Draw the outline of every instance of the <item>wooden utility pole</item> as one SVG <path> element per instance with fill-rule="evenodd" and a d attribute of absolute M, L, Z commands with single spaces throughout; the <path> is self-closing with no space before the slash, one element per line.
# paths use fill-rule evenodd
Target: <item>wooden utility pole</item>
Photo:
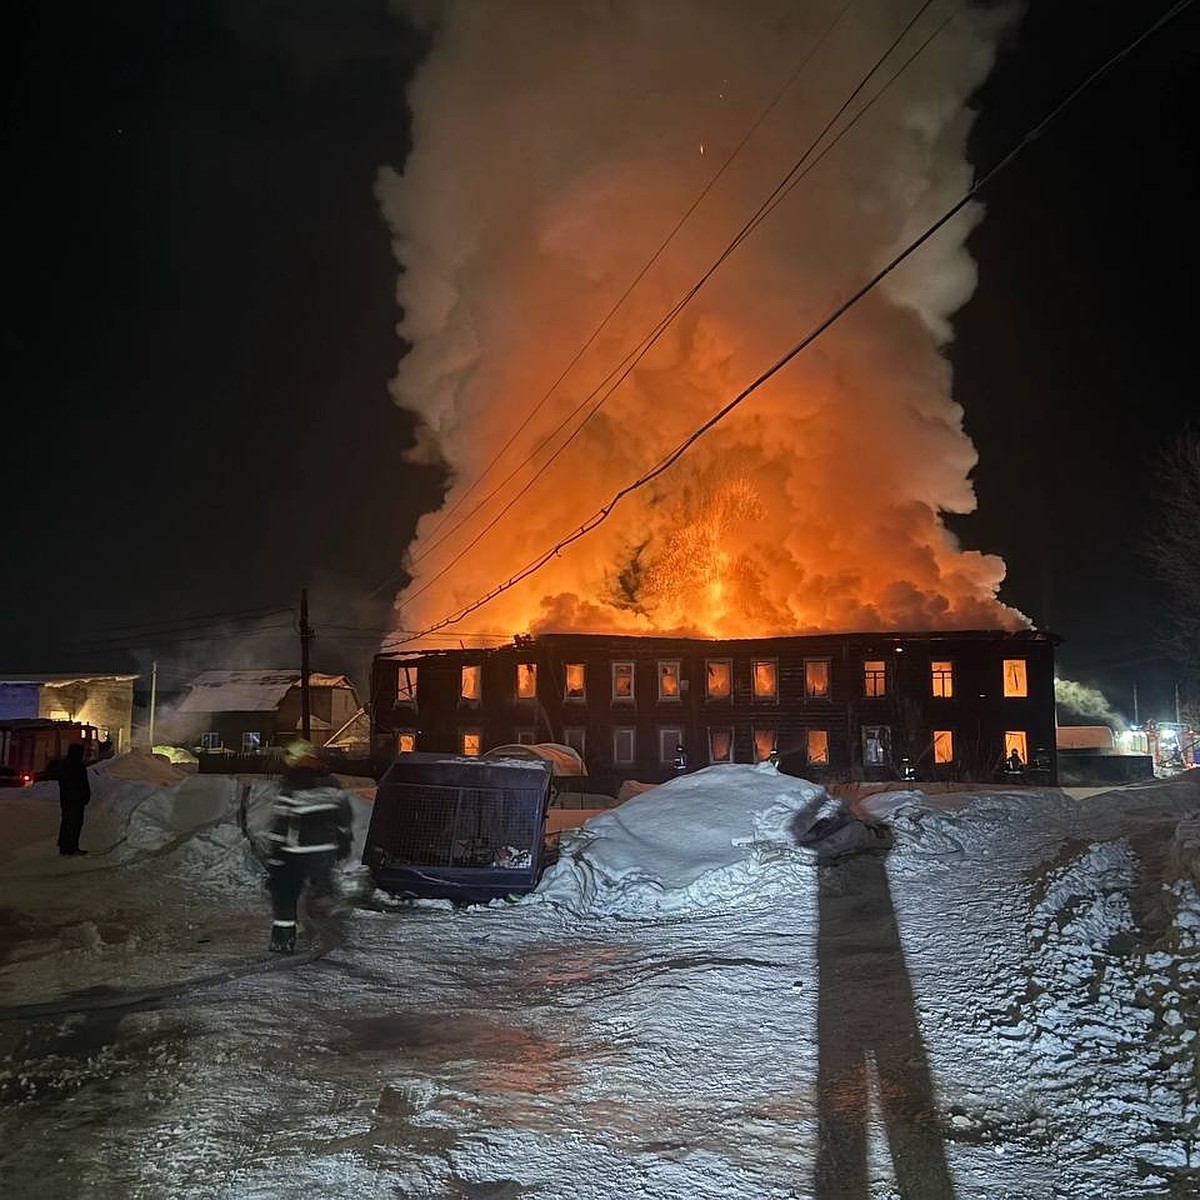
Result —
<path fill-rule="evenodd" d="M 153 755 L 155 728 L 157 680 L 157 663 L 155 659 L 152 663 L 150 700 L 149 711 L 149 728 L 148 732 L 149 740 L 148 752 Z"/>
<path fill-rule="evenodd" d="M 313 633 L 308 621 L 308 604 L 307 589 L 303 588 L 301 594 L 299 631 L 301 646 L 301 728 L 302 736 L 305 741 L 311 741 L 310 663 L 309 652 Z"/>

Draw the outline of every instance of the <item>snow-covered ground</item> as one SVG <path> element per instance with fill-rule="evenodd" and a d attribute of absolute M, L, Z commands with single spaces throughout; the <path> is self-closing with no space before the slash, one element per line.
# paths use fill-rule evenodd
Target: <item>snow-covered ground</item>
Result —
<path fill-rule="evenodd" d="M 25 1197 L 649 1197 L 1180 1197 L 1200 1194 L 1200 893 L 1200 775 L 1082 798 L 1057 791 L 874 794 L 857 807 L 895 836 L 851 822 L 820 789 L 763 767 L 713 767 L 634 798 L 564 840 L 562 857 L 527 900 L 470 909 L 397 902 L 374 891 L 361 866 L 344 873 L 349 909 L 320 926 L 321 940 L 288 965 L 263 953 L 270 918 L 260 868 L 245 833 L 262 824 L 263 785 L 191 775 L 131 757 L 95 777 L 79 859 L 56 855 L 57 805 L 52 785 L 0 794 L 0 1193 Z M 356 801 L 360 842 L 370 810 L 366 792 Z"/>

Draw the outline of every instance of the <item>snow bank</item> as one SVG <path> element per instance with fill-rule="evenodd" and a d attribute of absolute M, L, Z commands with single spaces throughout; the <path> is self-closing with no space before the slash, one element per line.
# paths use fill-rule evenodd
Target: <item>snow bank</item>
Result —
<path fill-rule="evenodd" d="M 713 766 L 670 781 L 588 821 L 580 831 L 563 839 L 559 860 L 547 870 L 531 900 L 549 903 L 576 914 L 639 916 L 687 913 L 752 899 L 759 900 L 799 886 L 811 876 L 813 854 L 798 847 L 797 838 L 835 803 L 819 785 L 781 774 L 771 764 Z"/>

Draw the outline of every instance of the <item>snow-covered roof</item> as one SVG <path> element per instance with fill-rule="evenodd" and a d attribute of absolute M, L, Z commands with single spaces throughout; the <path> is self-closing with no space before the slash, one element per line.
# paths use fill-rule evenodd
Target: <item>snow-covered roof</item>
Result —
<path fill-rule="evenodd" d="M 186 713 L 239 712 L 271 711 L 277 709 L 288 691 L 300 685 L 300 672 L 296 670 L 209 670 L 197 676 L 189 686 L 190 690 L 177 707 L 177 711 Z M 341 687 L 353 691 L 353 686 L 346 676 L 315 673 L 310 673 L 310 687 Z"/>
<path fill-rule="evenodd" d="M 131 681 L 140 678 L 136 673 L 85 673 L 63 674 L 0 674 L 0 685 L 7 684 L 33 683 L 60 686 L 77 683 Z"/>

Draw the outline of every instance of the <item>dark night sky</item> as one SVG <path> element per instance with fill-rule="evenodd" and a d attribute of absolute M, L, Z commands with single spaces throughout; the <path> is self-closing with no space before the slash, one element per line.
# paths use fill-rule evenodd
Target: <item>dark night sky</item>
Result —
<path fill-rule="evenodd" d="M 118 6 L 26 4 L 10 29 L 5 122 L 10 316 L 4 326 L 6 518 L 0 668 L 33 671 L 145 664 L 151 650 L 181 678 L 192 665 L 234 665 L 245 651 L 278 661 L 291 638 L 263 647 L 228 639 L 218 648 L 148 631 L 188 616 L 291 604 L 304 583 L 312 588 L 319 666 L 360 669 L 372 641 L 332 627 L 381 624 L 389 596 L 363 600 L 397 565 L 417 515 L 436 493 L 437 477 L 400 462 L 411 426 L 385 393 L 397 357 L 394 260 L 371 190 L 378 166 L 403 164 L 409 124 L 403 89 L 424 48 L 421 38 L 388 15 L 383 0 L 261 2 L 128 0 Z M 1187 287 L 1197 262 L 1195 89 L 1200 10 L 1191 10 L 1096 87 L 987 192 L 987 218 L 972 237 L 980 287 L 956 321 L 956 392 L 981 459 L 975 475 L 981 511 L 953 523 L 967 545 L 1004 556 L 1010 569 L 1002 597 L 1063 636 L 1063 673 L 1102 687 L 1126 714 L 1131 683 L 1140 685 L 1144 718 L 1167 701 L 1175 671 L 1154 655 L 1154 627 L 1164 600 L 1137 551 L 1153 519 L 1153 452 L 1191 417 L 1197 323 Z M 1169 1 L 1036 0 L 981 95 L 971 154 L 981 168 Z"/>

